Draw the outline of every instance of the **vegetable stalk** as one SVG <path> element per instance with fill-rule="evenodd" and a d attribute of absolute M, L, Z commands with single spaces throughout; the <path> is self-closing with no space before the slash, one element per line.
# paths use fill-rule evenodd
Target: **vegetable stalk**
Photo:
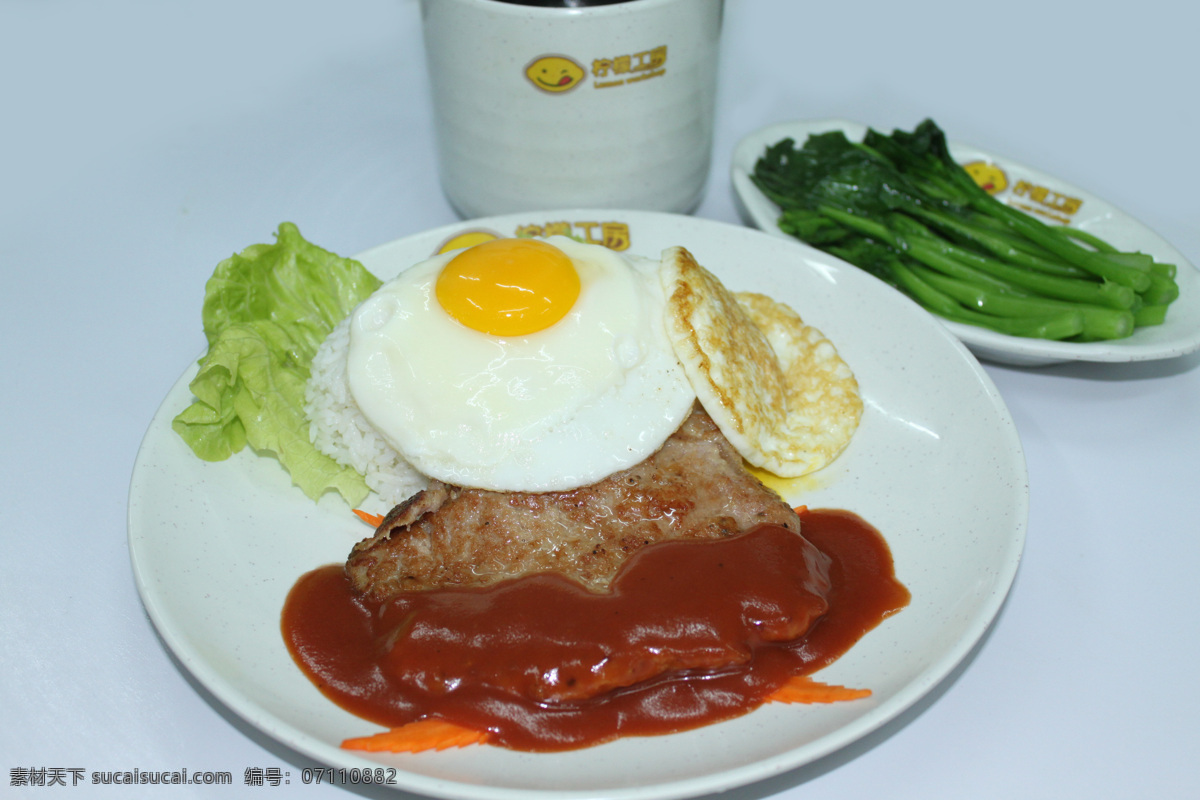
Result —
<path fill-rule="evenodd" d="M 1159 262 L 1147 254 L 1123 251 L 1092 233 L 1075 228 L 1049 225 L 991 196 L 951 157 L 943 132 L 929 119 L 910 132 L 894 131 L 889 136 L 870 129 L 860 143 L 851 143 L 841 131 L 810 135 L 801 148 L 790 138 L 769 146 L 757 162 L 751 179 L 780 209 L 780 230 L 866 270 L 945 318 L 1015 335 L 1081 341 L 1124 338 L 1145 325 L 1161 324 L 1178 293 L 1174 265 Z"/>

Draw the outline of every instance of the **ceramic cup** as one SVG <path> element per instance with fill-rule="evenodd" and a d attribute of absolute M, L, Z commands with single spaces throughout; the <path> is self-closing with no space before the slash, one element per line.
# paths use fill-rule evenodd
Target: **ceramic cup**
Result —
<path fill-rule="evenodd" d="M 620 208 L 688 213 L 700 203 L 710 166 L 716 79 L 723 0 L 629 0 L 579 7 L 580 0 L 543 1 L 534 4 L 488 0 L 422 0 L 423 30 L 438 145 L 440 178 L 446 195 L 459 214 L 469 218 L 529 210 L 574 207 Z"/>

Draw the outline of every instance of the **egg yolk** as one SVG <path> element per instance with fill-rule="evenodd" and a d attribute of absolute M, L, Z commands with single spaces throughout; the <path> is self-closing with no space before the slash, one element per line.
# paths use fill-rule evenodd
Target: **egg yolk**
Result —
<path fill-rule="evenodd" d="M 541 241 L 526 239 L 498 239 L 480 244 L 463 251 L 448 262 L 436 280 L 436 297 L 446 313 L 463 325 L 484 333 L 499 336 L 519 336 L 534 333 L 552 326 L 569 312 L 580 294 L 580 278 L 570 258 L 558 248 Z"/>

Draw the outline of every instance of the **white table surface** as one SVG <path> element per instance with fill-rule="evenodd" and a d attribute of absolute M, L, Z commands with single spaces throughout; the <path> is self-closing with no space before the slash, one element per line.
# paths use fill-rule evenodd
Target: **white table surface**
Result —
<path fill-rule="evenodd" d="M 345 255 L 456 219 L 438 188 L 416 0 L 213 0 L 175 3 L 0 0 L 0 287 L 3 558 L 0 613 L 0 796 L 338 797 L 358 790 L 331 786 L 245 787 L 246 768 L 300 770 L 312 762 L 256 733 L 196 685 L 166 651 L 138 600 L 126 545 L 126 496 L 138 442 L 168 388 L 203 346 L 198 310 L 204 282 L 217 262 L 291 220 L 311 239 Z M 1176 798 L 1200 796 L 1200 684 L 1197 680 L 1200 548 L 1200 354 L 1165 362 L 1120 366 L 986 367 L 1012 412 L 1026 452 L 1032 492 L 1027 547 L 1011 596 L 992 629 L 966 664 L 912 711 L 859 744 L 798 771 L 727 794 L 733 798 Z M 1200 11 L 1174 0 L 1151 0 L 1120 7 L 1012 0 L 1000 5 L 937 2 L 810 3 L 791 0 L 730 0 L 726 15 L 713 171 L 699 217 L 737 222 L 727 169 L 738 138 L 769 122 L 840 116 L 890 130 L 933 116 L 954 138 L 1041 168 L 1123 207 L 1200 265 L 1200 66 L 1194 42 Z M 10 781 L 14 769 L 132 770 L 230 770 L 234 787 L 19 789 Z"/>

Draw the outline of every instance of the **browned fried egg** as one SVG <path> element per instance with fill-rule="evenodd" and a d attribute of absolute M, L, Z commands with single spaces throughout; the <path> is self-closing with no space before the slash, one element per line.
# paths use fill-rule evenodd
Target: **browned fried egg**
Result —
<path fill-rule="evenodd" d="M 857 380 L 832 343 L 788 306 L 760 294 L 731 292 L 682 246 L 664 250 L 660 274 L 667 299 L 666 327 L 675 352 L 701 404 L 747 462 L 782 477 L 798 477 L 825 467 L 848 445 L 863 413 Z"/>

